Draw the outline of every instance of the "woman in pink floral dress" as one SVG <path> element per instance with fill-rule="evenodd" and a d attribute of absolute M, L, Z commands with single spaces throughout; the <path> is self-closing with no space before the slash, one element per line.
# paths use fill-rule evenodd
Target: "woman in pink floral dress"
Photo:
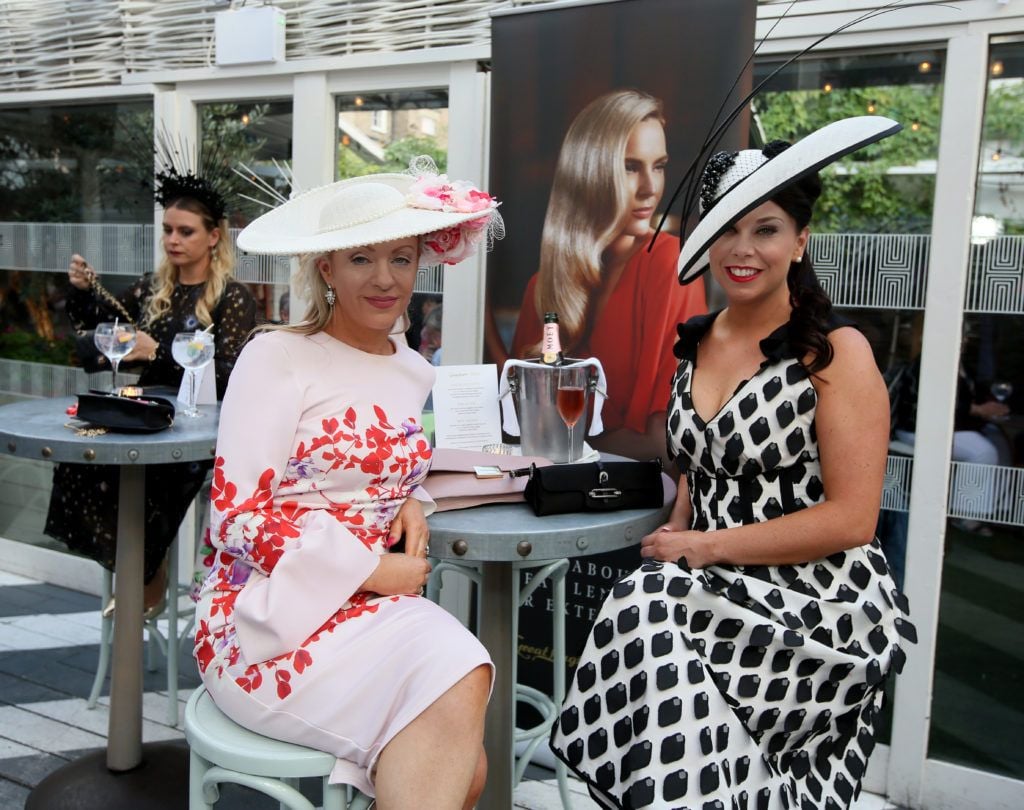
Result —
<path fill-rule="evenodd" d="M 426 516 L 433 504 L 420 486 L 429 469 L 431 450 L 419 419 L 435 373 L 421 356 L 388 334 L 410 300 L 418 266 L 457 262 L 471 254 L 490 223 L 499 223 L 494 199 L 470 186 L 428 173 L 419 175 L 378 175 L 343 181 L 300 195 L 250 224 L 239 237 L 239 247 L 253 253 L 303 254 L 299 272 L 307 287 L 308 312 L 302 323 L 257 335 L 241 353 L 222 406 L 212 497 L 211 541 L 217 553 L 200 598 L 195 653 L 206 689 L 223 712 L 242 725 L 266 735 L 330 752 L 338 758 L 331 777 L 377 797 L 377 808 L 472 808 L 483 787 L 486 763 L 482 749 L 483 721 L 493 667 L 482 645 L 452 616 L 419 594 L 429 573 Z M 403 537 L 405 551 L 387 553 Z"/>

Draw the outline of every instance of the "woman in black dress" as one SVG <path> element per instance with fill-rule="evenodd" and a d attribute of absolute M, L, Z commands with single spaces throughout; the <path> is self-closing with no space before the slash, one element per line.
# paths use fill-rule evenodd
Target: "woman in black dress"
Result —
<path fill-rule="evenodd" d="M 137 325 L 137 343 L 124 361 L 143 364 L 139 382 L 143 386 L 180 386 L 183 370 L 172 358 L 171 346 L 175 333 L 211 327 L 215 338 L 214 364 L 218 399 L 222 397 L 237 356 L 255 325 L 256 304 L 247 289 L 233 278 L 233 249 L 228 238 L 224 198 L 210 183 L 194 175 L 169 170 L 158 175 L 157 201 L 164 207 L 162 244 L 165 255 L 155 273 L 143 276 L 118 298 L 114 298 L 95 282 L 95 271 L 81 255 L 73 255 L 69 270 L 70 291 L 67 301 L 67 312 L 76 330 L 87 330 L 104 321 L 126 320 Z M 114 466 L 61 464 L 56 467 L 45 531 L 75 551 L 93 559 L 108 569 L 114 570 L 118 505 L 118 468 Z M 145 605 L 148 611 L 158 609 L 166 587 L 166 553 L 192 500 L 197 494 L 213 461 L 151 465 L 146 468 L 145 501 Z"/>
<path fill-rule="evenodd" d="M 678 269 L 684 283 L 709 269 L 726 294 L 727 308 L 681 325 L 668 417 L 668 445 L 683 474 L 670 521 L 642 541 L 643 566 L 616 584 L 598 616 L 552 737 L 552 748 L 586 783 L 602 807 L 720 810 L 847 809 L 857 794 L 874 744 L 874 726 L 886 673 L 903 668 L 905 640 L 915 640 L 904 597 L 898 592 L 874 533 L 880 501 L 889 433 L 886 389 L 864 336 L 835 317 L 813 270 L 807 248 L 810 216 L 821 188 L 816 168 L 900 129 L 894 121 L 868 117 L 837 122 L 790 147 L 784 143 L 712 157 L 702 179 L 701 221 L 683 247 Z"/>

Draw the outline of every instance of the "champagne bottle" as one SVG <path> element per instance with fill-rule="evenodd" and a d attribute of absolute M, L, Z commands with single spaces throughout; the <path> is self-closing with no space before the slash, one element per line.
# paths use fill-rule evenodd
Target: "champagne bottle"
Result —
<path fill-rule="evenodd" d="M 546 312 L 544 316 L 543 338 L 542 343 L 541 363 L 546 365 L 559 366 L 564 363 L 560 342 L 558 314 L 553 312 Z"/>

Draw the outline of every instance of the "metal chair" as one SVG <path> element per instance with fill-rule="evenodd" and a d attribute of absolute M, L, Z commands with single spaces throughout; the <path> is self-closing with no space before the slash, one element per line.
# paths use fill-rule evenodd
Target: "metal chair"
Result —
<path fill-rule="evenodd" d="M 328 777 L 337 759 L 331 754 L 268 738 L 237 725 L 219 710 L 205 689 L 200 687 L 191 696 L 186 706 L 184 729 L 190 748 L 189 810 L 212 810 L 219 797 L 219 784 L 232 783 L 249 787 L 279 801 L 283 810 L 314 810 L 313 804 L 298 791 L 300 777 L 317 777 L 323 779 L 323 810 L 368 810 L 373 800 L 348 785 L 328 783 Z"/>

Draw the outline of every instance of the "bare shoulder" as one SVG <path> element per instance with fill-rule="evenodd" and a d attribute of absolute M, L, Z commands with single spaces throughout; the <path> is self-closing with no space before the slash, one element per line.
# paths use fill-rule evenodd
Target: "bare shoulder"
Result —
<path fill-rule="evenodd" d="M 866 337 L 858 330 L 851 326 L 843 326 L 830 332 L 828 338 L 833 350 L 833 359 L 829 365 L 817 375 L 827 384 L 819 387 L 819 393 L 856 391 L 863 395 L 885 391 L 885 385 L 877 366 L 871 346 Z"/>

